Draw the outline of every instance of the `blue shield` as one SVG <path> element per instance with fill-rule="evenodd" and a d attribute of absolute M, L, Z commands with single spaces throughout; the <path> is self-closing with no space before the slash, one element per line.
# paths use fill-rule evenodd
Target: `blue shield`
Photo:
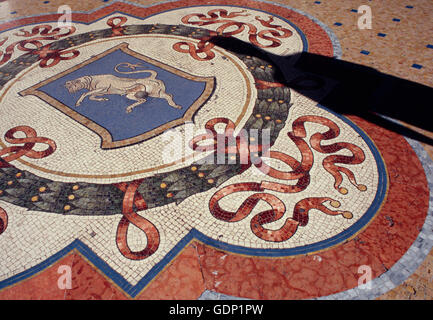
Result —
<path fill-rule="evenodd" d="M 100 135 L 102 139 L 101 147 L 105 149 L 125 146 L 141 142 L 161 133 L 170 128 L 193 120 L 194 115 L 212 94 L 215 82 L 214 78 L 194 76 L 135 52 L 129 49 L 127 44 L 123 43 L 100 54 L 72 68 L 21 92 L 22 95 L 31 94 L 36 95 L 58 109 Z M 165 92 L 171 96 L 176 104 L 183 108 L 179 109 L 170 106 L 167 100 L 163 98 L 146 96 L 146 101 L 134 107 L 130 113 L 126 111 L 127 107 L 135 102 L 123 94 L 115 93 L 99 95 L 104 101 L 91 100 L 88 96 L 83 99 L 79 107 L 75 103 L 90 89 L 86 88 L 71 93 L 65 86 L 66 83 L 84 77 L 91 79 L 97 75 L 111 75 L 116 77 L 132 79 L 143 79 L 149 77 L 149 73 L 143 72 L 136 72 L 144 69 L 156 71 L 156 79 L 162 81 L 165 87 Z M 129 66 L 138 66 L 132 69 L 126 67 Z"/>

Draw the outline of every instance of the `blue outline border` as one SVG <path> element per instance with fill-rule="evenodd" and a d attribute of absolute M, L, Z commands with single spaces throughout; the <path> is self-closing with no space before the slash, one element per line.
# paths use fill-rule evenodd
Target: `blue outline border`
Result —
<path fill-rule="evenodd" d="M 375 198 L 366 213 L 355 223 L 346 230 L 331 238 L 312 244 L 300 247 L 281 249 L 259 249 L 243 247 L 230 244 L 215 240 L 205 235 L 194 228 L 184 237 L 157 263 L 150 270 L 136 285 L 132 285 L 120 274 L 111 267 L 87 246 L 81 240 L 77 239 L 61 250 L 44 261 L 18 274 L 0 282 L 0 290 L 30 277 L 47 268 L 75 249 L 79 252 L 126 293 L 134 298 L 194 239 L 198 240 L 215 248 L 235 253 L 253 256 L 274 257 L 281 257 L 304 254 L 325 249 L 342 242 L 348 239 L 368 224 L 375 215 L 382 204 L 386 194 L 388 182 L 385 165 L 381 156 L 375 145 L 367 135 L 349 119 L 330 110 L 318 104 L 317 107 L 321 108 L 336 116 L 351 126 L 363 139 L 369 147 L 376 161 L 379 176 L 378 187 Z M 84 22 L 75 22 L 82 24 L 89 25 L 117 13 L 142 20 L 161 13 L 147 16 L 143 18 L 117 11 L 114 11 L 98 19 L 88 23 Z M 305 36 L 298 27 L 291 22 L 277 15 L 275 16 L 288 23 L 300 34 L 303 42 L 303 51 L 308 51 L 308 42 Z M 30 23 L 25 25 L 13 27 L 2 32 L 34 24 Z M 232 5 L 224 5 L 240 8 L 244 8 L 249 9 L 247 7 Z M 269 13 L 259 9 L 249 8 L 253 10 Z M 166 12 L 180 9 L 179 8 L 163 11 Z M 199 5 L 191 7 L 201 7 L 209 5 Z M 333 39 L 331 39 L 335 47 Z"/>
<path fill-rule="evenodd" d="M 385 165 L 381 156 L 375 145 L 367 135 L 349 119 L 330 110 L 318 104 L 317 106 L 327 111 L 336 116 L 349 125 L 362 137 L 369 147 L 376 161 L 379 176 L 378 183 L 378 187 L 375 198 L 368 210 L 360 219 L 346 230 L 331 238 L 312 244 L 300 247 L 281 249 L 269 249 L 249 248 L 230 244 L 215 240 L 205 235 L 194 228 L 184 237 L 155 265 L 150 270 L 136 285 L 132 285 L 116 271 L 112 268 L 86 245 L 81 240 L 77 239 L 60 251 L 39 264 L 25 271 L 5 280 L 0 281 L 0 290 L 25 279 L 43 270 L 59 260 L 73 250 L 77 250 L 96 267 L 101 271 L 126 293 L 134 298 L 194 239 L 198 240 L 217 249 L 239 254 L 243 254 L 252 256 L 275 257 L 285 257 L 313 252 L 325 249 L 342 242 L 351 237 L 368 224 L 375 215 L 382 204 L 386 194 L 388 182 Z"/>

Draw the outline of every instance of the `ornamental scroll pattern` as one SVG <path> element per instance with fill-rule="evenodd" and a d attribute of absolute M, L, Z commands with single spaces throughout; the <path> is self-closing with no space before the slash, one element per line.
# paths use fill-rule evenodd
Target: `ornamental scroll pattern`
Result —
<path fill-rule="evenodd" d="M 249 42 L 254 45 L 261 48 L 272 48 L 279 47 L 282 43 L 280 39 L 287 38 L 293 35 L 289 29 L 284 28 L 279 25 L 273 24 L 274 18 L 270 16 L 265 20 L 256 15 L 255 20 L 259 22 L 265 29 L 259 31 L 257 27 L 251 23 L 236 21 L 235 17 L 247 16 L 251 15 L 244 10 L 230 13 L 226 10 L 222 9 L 215 9 L 208 11 L 207 16 L 200 13 L 191 14 L 184 16 L 181 20 L 183 24 L 204 27 L 215 24 L 220 25 L 215 31 L 210 31 L 210 36 L 201 39 L 197 45 L 193 42 L 183 41 L 174 44 L 173 49 L 179 52 L 188 53 L 195 59 L 201 61 L 211 60 L 216 56 L 212 50 L 215 45 L 209 41 L 211 37 L 218 36 L 228 37 L 247 32 Z"/>
<path fill-rule="evenodd" d="M 39 137 L 33 128 L 22 126 L 6 131 L 5 140 L 14 146 L 5 146 L 0 152 L 0 200 L 33 210 L 68 215 L 122 215 L 117 228 L 116 243 L 121 254 L 130 260 L 143 260 L 155 253 L 160 246 L 160 233 L 151 220 L 159 217 L 144 218 L 137 212 L 172 203 L 179 203 L 192 195 L 215 188 L 254 165 L 270 176 L 285 181 L 297 181 L 294 186 L 276 182 L 248 182 L 226 186 L 215 192 L 209 203 L 209 210 L 215 218 L 228 222 L 240 221 L 248 216 L 259 201 L 266 201 L 273 209 L 256 214 L 251 221 L 251 231 L 260 239 L 277 242 L 289 239 L 299 227 L 308 224 L 308 214 L 311 209 L 317 209 L 329 215 L 338 215 L 351 219 L 351 214 L 345 211 L 331 210 L 323 205 L 327 202 L 336 209 L 341 204 L 330 197 L 306 198 L 296 203 L 292 217 L 288 218 L 281 230 L 267 230 L 265 224 L 281 219 L 286 209 L 284 203 L 277 197 L 265 192 L 271 190 L 286 193 L 299 192 L 306 189 L 310 182 L 310 171 L 313 161 L 312 150 L 329 155 L 323 162 L 323 168 L 335 178 L 334 188 L 343 194 L 348 190 L 341 187 L 344 173 L 360 192 L 367 188 L 358 183 L 353 172 L 339 164 L 355 165 L 363 162 L 365 157 L 361 149 L 353 144 L 341 142 L 323 146 L 322 141 L 339 137 L 339 128 L 334 122 L 323 117 L 307 116 L 301 117 L 292 122 L 293 130 L 287 134 L 302 154 L 301 162 L 282 152 L 269 150 L 286 124 L 291 104 L 291 90 L 274 80 L 276 67 L 273 63 L 254 56 L 237 55 L 255 79 L 257 91 L 257 100 L 251 115 L 244 126 L 246 131 L 252 128 L 260 130 L 265 129 L 270 131 L 270 146 L 255 145 L 241 135 L 233 136 L 234 125 L 229 119 L 217 118 L 209 121 L 206 125 L 208 135 L 195 137 L 191 142 L 190 147 L 199 151 L 199 141 L 217 139 L 219 134 L 213 127 L 218 124 L 226 125 L 225 138 L 235 141 L 235 145 L 226 150 L 215 150 L 213 157 L 222 154 L 227 157 L 231 154 L 249 159 L 245 164 L 193 164 L 187 167 L 135 181 L 113 184 L 99 184 L 79 182 L 67 183 L 42 178 L 32 173 L 15 168 L 10 162 L 23 157 L 47 157 L 56 150 L 55 142 L 48 138 Z M 125 25 L 127 18 L 120 16 L 107 19 L 107 29 L 70 36 L 75 30 L 71 29 L 61 34 L 60 30 L 41 25 L 29 31 L 22 30 L 20 36 L 27 37 L 37 37 L 9 45 L 0 62 L 0 85 L 2 86 L 32 63 L 39 61 L 39 66 L 43 68 L 52 66 L 67 58 L 63 54 L 73 54 L 69 57 L 76 57 L 79 53 L 70 48 L 80 44 L 99 39 L 145 34 L 175 35 L 198 40 L 206 46 L 206 42 L 216 32 L 179 25 Z M 262 25 L 271 29 L 265 32 L 259 32 L 247 24 L 236 23 L 232 20 L 244 12 L 228 13 L 221 9 L 207 13 L 210 17 L 193 15 L 183 18 L 194 26 L 221 22 L 220 33 L 228 36 L 227 28 L 234 25 L 237 33 L 249 28 L 250 41 L 271 40 L 271 45 L 279 45 L 279 38 L 291 36 L 290 32 L 272 24 L 272 19 L 266 20 L 255 17 Z M 247 190 L 257 192 L 245 200 L 234 212 L 223 210 L 219 205 L 219 201 L 229 195 Z M 147 239 L 145 249 L 137 251 L 130 250 L 127 242 L 128 228 L 131 224 L 138 227 Z M 313 122 L 329 127 L 327 133 L 314 133 L 309 142 L 305 141 L 305 122 Z M 269 157 L 281 160 L 292 168 L 292 172 L 282 172 L 269 167 L 262 161 L 261 157 Z M 4 233 L 8 224 L 8 217 L 5 209 L 0 209 L 0 233 Z M 28 53 L 8 62 L 15 48 Z M 49 146 L 43 151 L 36 151 L 32 148 L 37 142 Z M 350 150 L 351 156 L 332 155 L 342 149 Z M 40 43 L 41 38 L 57 40 L 46 45 Z M 17 131 L 23 132 L 26 138 L 15 138 Z M 32 44 L 37 47 L 29 51 L 27 44 Z M 269 34 L 273 39 L 266 39 Z M 177 49 L 185 47 L 181 44 Z"/>
<path fill-rule="evenodd" d="M 73 26 L 63 26 L 55 28 L 49 25 L 41 25 L 33 27 L 30 32 L 24 29 L 19 29 L 20 33 L 14 33 L 15 36 L 23 37 L 27 39 L 17 41 L 7 46 L 4 52 L 0 50 L 0 66 L 4 64 L 10 60 L 16 48 L 17 49 L 24 52 L 33 54 L 38 56 L 40 60 L 39 67 L 44 68 L 51 67 L 57 65 L 62 60 L 69 60 L 79 56 L 79 51 L 74 49 L 70 50 L 50 49 L 51 43 L 45 45 L 40 41 L 58 40 L 67 37 L 75 32 L 76 28 Z M 9 39 L 6 37 L 0 41 L 0 47 Z M 62 29 L 66 30 L 62 34 Z"/>
<path fill-rule="evenodd" d="M 361 148 L 349 143 L 339 142 L 328 145 L 322 145 L 322 141 L 337 138 L 340 131 L 337 125 L 333 121 L 321 116 L 306 115 L 298 118 L 292 124 L 293 130 L 287 133 L 288 137 L 294 142 L 302 156 L 302 160 L 298 161 L 294 157 L 279 151 L 269 151 L 265 146 L 257 144 L 253 145 L 248 142 L 248 138 L 242 135 L 232 136 L 235 126 L 229 119 L 221 118 L 211 120 L 205 125 L 209 133 L 196 136 L 190 143 L 191 148 L 197 151 L 208 151 L 213 148 L 217 153 L 223 152 L 232 154 L 237 153 L 242 159 L 250 159 L 245 169 L 253 165 L 266 175 L 273 178 L 285 181 L 294 180 L 298 182 L 294 185 L 289 185 L 284 183 L 264 181 L 260 182 L 246 182 L 228 185 L 217 191 L 211 198 L 209 202 L 209 210 L 214 217 L 220 220 L 228 222 L 238 222 L 247 217 L 253 210 L 260 200 L 270 205 L 272 209 L 258 213 L 251 219 L 250 226 L 253 233 L 258 237 L 264 240 L 274 242 L 280 242 L 288 240 L 296 233 L 298 226 L 306 226 L 308 222 L 308 214 L 311 209 L 317 209 L 328 215 L 340 215 L 347 219 L 353 218 L 352 212 L 327 209 L 324 203 L 329 202 L 332 207 L 337 208 L 342 204 L 338 201 L 329 197 L 304 198 L 296 203 L 292 216 L 287 218 L 283 226 L 277 230 L 266 229 L 264 225 L 281 219 L 286 211 L 284 202 L 276 196 L 265 192 L 267 190 L 283 193 L 297 193 L 305 190 L 310 185 L 310 173 L 314 160 L 312 149 L 325 154 L 331 154 L 344 149 L 350 150 L 352 156 L 336 155 L 328 155 L 323 161 L 321 166 L 334 177 L 334 188 L 344 195 L 348 192 L 346 188 L 340 187 L 343 180 L 342 172 L 346 175 L 351 183 L 361 191 L 366 191 L 367 187 L 356 182 L 355 174 L 349 169 L 336 164 L 340 163 L 354 165 L 362 163 L 366 158 Z M 221 208 L 219 200 L 236 192 L 257 192 L 246 198 L 236 211 L 228 211 Z M 324 133 L 317 132 L 311 136 L 309 143 L 305 140 L 306 136 L 305 123 L 311 122 L 327 126 L 329 130 Z M 262 157 L 277 159 L 288 165 L 293 170 L 289 172 L 283 172 L 268 166 L 262 159 Z M 235 141 L 224 149 L 217 149 L 218 141 Z M 214 128 L 218 124 L 226 124 L 224 134 L 218 134 Z M 212 142 L 206 146 L 198 145 L 198 141 L 211 140 Z M 256 155 L 259 151 L 263 152 L 261 158 Z M 250 161 L 254 158 L 254 163 Z"/>
<path fill-rule="evenodd" d="M 0 150 L 0 168 L 10 167 L 9 162 L 20 158 L 24 156 L 33 159 L 42 159 L 52 154 L 57 148 L 55 143 L 53 140 L 43 137 L 38 137 L 36 131 L 32 128 L 28 126 L 17 126 L 7 131 L 5 135 L 5 140 L 15 146 L 6 147 Z M 6 229 L 8 225 L 8 216 L 6 211 L 0 207 L 0 234 L 2 234 Z M 23 172 L 16 172 L 14 180 L 10 179 L 11 180 L 2 179 L 1 184 L 6 184 L 10 190 L 11 189 L 16 187 L 15 180 L 23 177 Z M 45 150 L 39 151 L 34 150 L 35 144 L 44 144 L 48 146 Z M 25 134 L 25 138 L 16 138 L 15 134 L 19 132 Z M 0 196 L 3 196 L 6 191 L 0 187 Z M 1 173 L 0 178 L 5 177 Z M 36 198 L 31 199 L 36 201 Z"/>

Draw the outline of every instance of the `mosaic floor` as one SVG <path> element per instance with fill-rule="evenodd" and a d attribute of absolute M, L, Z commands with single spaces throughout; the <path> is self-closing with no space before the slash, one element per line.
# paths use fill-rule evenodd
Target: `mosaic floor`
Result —
<path fill-rule="evenodd" d="M 251 0 L 111 1 L 84 1 L 80 2 L 19 0 L 0 3 L 0 299 L 414 299 L 431 300 L 433 296 L 433 161 L 433 122 L 426 114 L 433 97 L 433 4 L 430 0 L 380 2 L 374 1 L 255 1 Z"/>

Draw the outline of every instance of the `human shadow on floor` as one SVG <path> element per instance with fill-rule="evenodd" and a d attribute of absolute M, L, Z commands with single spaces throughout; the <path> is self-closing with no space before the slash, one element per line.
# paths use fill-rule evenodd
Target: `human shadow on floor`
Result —
<path fill-rule="evenodd" d="M 298 91 L 303 95 L 316 101 L 326 108 L 343 115 L 355 115 L 379 126 L 409 138 L 428 144 L 433 146 L 433 139 L 392 120 L 400 120 L 406 123 L 428 131 L 433 132 L 433 119 L 430 115 L 433 108 L 433 88 L 417 83 L 382 73 L 373 68 L 333 58 L 305 52 L 284 56 L 280 56 L 269 53 L 253 45 L 232 37 L 220 37 L 212 37 L 209 41 L 218 46 L 238 54 L 255 57 L 270 62 L 279 67 L 280 71 L 275 71 L 274 80 Z M 333 88 L 321 98 L 316 93 L 329 82 L 334 83 Z"/>

